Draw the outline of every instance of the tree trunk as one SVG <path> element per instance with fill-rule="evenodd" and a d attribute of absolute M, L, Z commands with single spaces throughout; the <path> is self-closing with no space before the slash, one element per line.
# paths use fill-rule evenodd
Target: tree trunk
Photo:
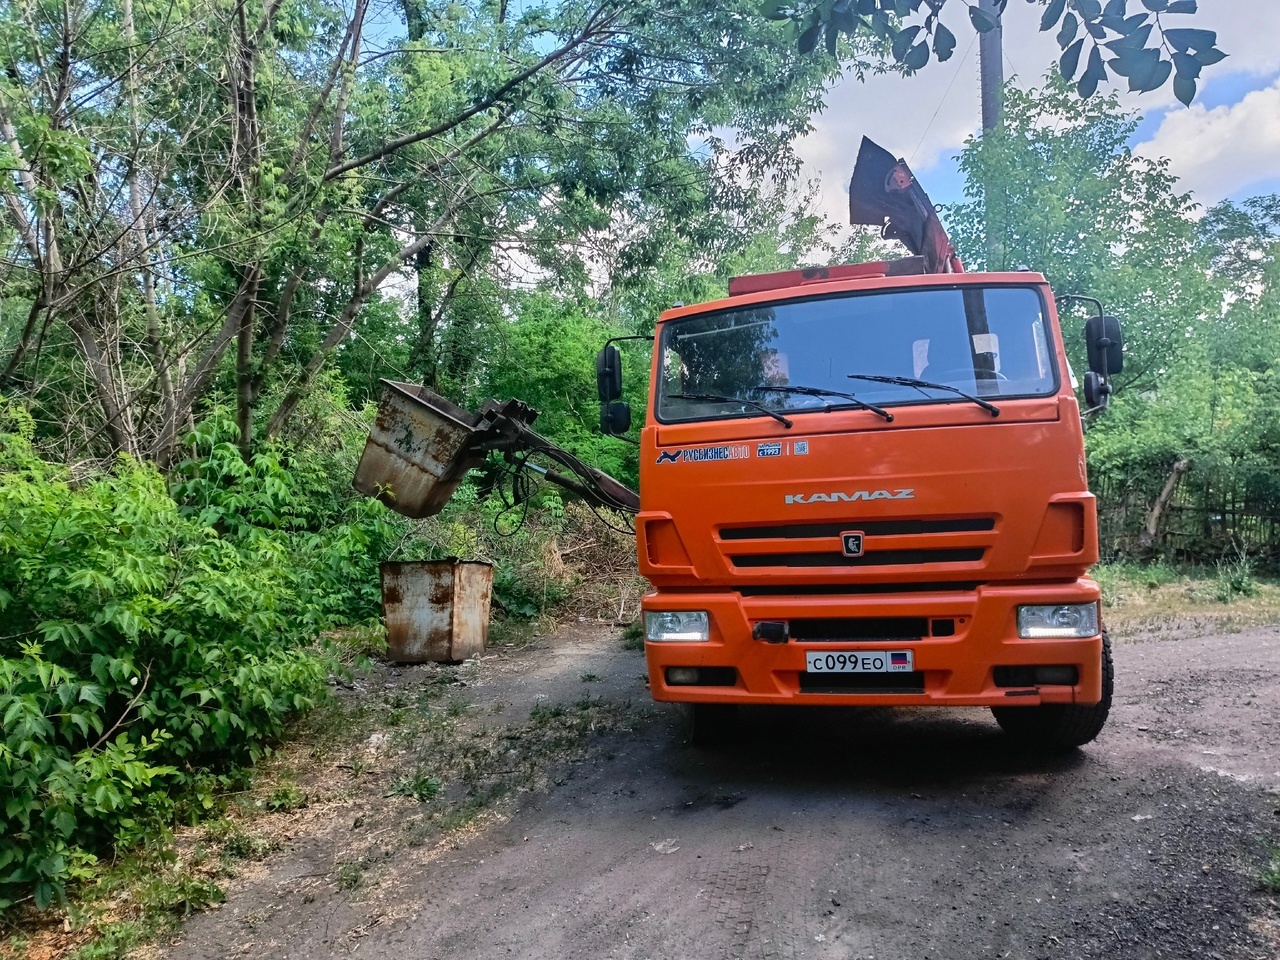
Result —
<path fill-rule="evenodd" d="M 15 348 L 3 370 L 0 370 L 0 391 L 4 390 L 15 376 L 23 361 L 30 346 L 37 322 L 46 309 L 45 293 L 42 285 L 29 310 L 27 319 Z"/>
<path fill-rule="evenodd" d="M 133 429 L 125 405 L 117 389 L 117 374 L 109 354 L 104 354 L 94 332 L 81 316 L 71 316 L 68 323 L 76 338 L 88 372 L 106 420 L 105 428 L 111 439 L 113 450 L 135 456 L 139 453 Z"/>
<path fill-rule="evenodd" d="M 155 443 L 154 456 L 161 469 L 166 469 L 172 461 L 180 431 L 190 424 L 194 408 L 210 382 L 231 338 L 240 332 L 244 312 L 252 309 L 257 300 L 261 277 L 259 264 L 250 264 L 228 309 L 224 323 L 190 375 L 186 377 L 175 407 L 175 418 L 164 425 Z"/>
<path fill-rule="evenodd" d="M 176 416 L 176 399 L 173 380 L 165 347 L 166 338 L 161 326 L 156 294 L 154 254 L 152 247 L 153 221 L 152 198 L 144 206 L 137 164 L 131 164 L 127 179 L 131 222 L 142 281 L 144 307 L 146 320 L 145 346 L 156 375 L 160 395 L 162 423 L 171 422 Z M 128 55 L 126 90 L 129 106 L 131 155 L 136 158 L 141 154 L 141 140 L 139 132 L 138 84 L 136 54 L 136 33 L 132 0 L 124 0 L 122 7 L 123 29 Z"/>
<path fill-rule="evenodd" d="M 235 155 L 236 184 L 250 213 L 249 224 L 254 234 L 262 229 L 262 201 L 259 170 L 262 153 L 256 97 L 257 37 L 250 34 L 245 7 L 242 3 L 237 9 L 237 47 L 232 60 L 232 96 L 234 112 L 233 130 L 238 148 Z M 237 426 L 239 431 L 239 448 L 246 459 L 252 451 L 254 410 L 252 350 L 255 334 L 256 305 L 262 270 L 261 259 L 247 268 L 254 276 L 252 284 L 253 293 L 239 317 L 236 333 Z M 269 17 L 275 8 L 269 4 L 265 17 Z M 264 253 L 256 253 L 255 257 L 265 257 Z"/>
<path fill-rule="evenodd" d="M 1183 457 L 1175 463 L 1162 491 L 1156 499 L 1147 515 L 1139 543 L 1144 549 L 1149 551 L 1154 549 L 1164 514 L 1177 488 L 1180 478 L 1191 468 L 1191 461 Z"/>

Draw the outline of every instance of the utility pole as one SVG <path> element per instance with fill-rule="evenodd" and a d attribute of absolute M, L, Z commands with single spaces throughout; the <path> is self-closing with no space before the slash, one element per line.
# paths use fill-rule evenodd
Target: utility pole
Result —
<path fill-rule="evenodd" d="M 982 124 L 984 137 L 1001 127 L 1004 78 L 1002 37 L 1003 23 L 994 29 L 981 34 L 979 38 L 981 103 L 982 107 Z M 997 239 L 991 214 L 993 192 L 997 185 L 987 181 L 984 185 L 984 206 L 986 213 L 986 228 L 987 270 L 993 270 L 1004 266 L 1002 245 Z M 1000 16 L 995 0 L 979 0 L 979 10 L 994 17 Z"/>
<path fill-rule="evenodd" d="M 980 35 L 980 78 L 982 109 L 982 121 L 984 133 L 997 129 L 1001 123 L 1004 76 L 1003 70 L 1002 25 Z M 979 0 L 979 10 L 994 17 L 999 16 L 995 0 Z"/>

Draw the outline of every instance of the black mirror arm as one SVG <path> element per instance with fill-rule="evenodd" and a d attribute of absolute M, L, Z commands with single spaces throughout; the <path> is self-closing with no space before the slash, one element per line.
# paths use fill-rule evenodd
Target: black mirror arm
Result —
<path fill-rule="evenodd" d="M 655 335 L 629 335 L 610 338 L 603 345 L 607 347 L 618 342 L 633 340 L 645 340 L 651 342 L 655 339 Z"/>
<path fill-rule="evenodd" d="M 1102 316 L 1104 311 L 1102 302 L 1098 299 L 1090 296 L 1070 294 L 1066 294 L 1055 297 L 1059 304 L 1072 301 L 1092 303 L 1097 310 L 1097 315 Z"/>

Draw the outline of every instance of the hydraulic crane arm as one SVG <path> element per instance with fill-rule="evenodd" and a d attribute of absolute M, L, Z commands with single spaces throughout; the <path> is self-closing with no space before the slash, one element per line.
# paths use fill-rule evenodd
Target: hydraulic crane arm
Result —
<path fill-rule="evenodd" d="M 624 484 L 594 468 L 531 429 L 538 412 L 520 400 L 487 400 L 476 413 L 464 410 L 422 386 L 383 380 L 383 395 L 353 483 L 358 492 L 375 497 L 403 516 L 422 518 L 439 513 L 469 470 L 484 464 L 490 452 L 501 452 L 520 469 L 530 469 L 598 506 L 633 514 L 639 511 L 639 495 Z M 541 467 L 528 463 L 528 456 L 539 455 L 562 469 Z"/>
<path fill-rule="evenodd" d="M 963 268 L 929 198 L 916 180 L 905 161 L 898 159 L 865 136 L 862 141 L 849 189 L 851 223 L 880 226 L 883 238 L 900 240 L 913 254 L 924 257 L 924 273 L 962 272 Z"/>

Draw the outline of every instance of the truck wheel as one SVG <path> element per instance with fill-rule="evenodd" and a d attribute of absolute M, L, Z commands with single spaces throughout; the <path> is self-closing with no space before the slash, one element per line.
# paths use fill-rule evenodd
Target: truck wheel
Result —
<path fill-rule="evenodd" d="M 997 722 L 1007 735 L 1026 745 L 1053 751 L 1067 751 L 1093 741 L 1105 726 L 1112 700 L 1114 676 L 1110 640 L 1104 630 L 1102 657 L 1102 698 L 1096 705 L 1064 704 L 1047 704 L 1031 707 L 993 707 L 992 712 Z"/>
<path fill-rule="evenodd" d="M 696 746 L 706 748 L 722 747 L 732 740 L 736 730 L 737 712 L 736 704 L 723 704 L 696 703 L 691 705 L 691 741 Z"/>

